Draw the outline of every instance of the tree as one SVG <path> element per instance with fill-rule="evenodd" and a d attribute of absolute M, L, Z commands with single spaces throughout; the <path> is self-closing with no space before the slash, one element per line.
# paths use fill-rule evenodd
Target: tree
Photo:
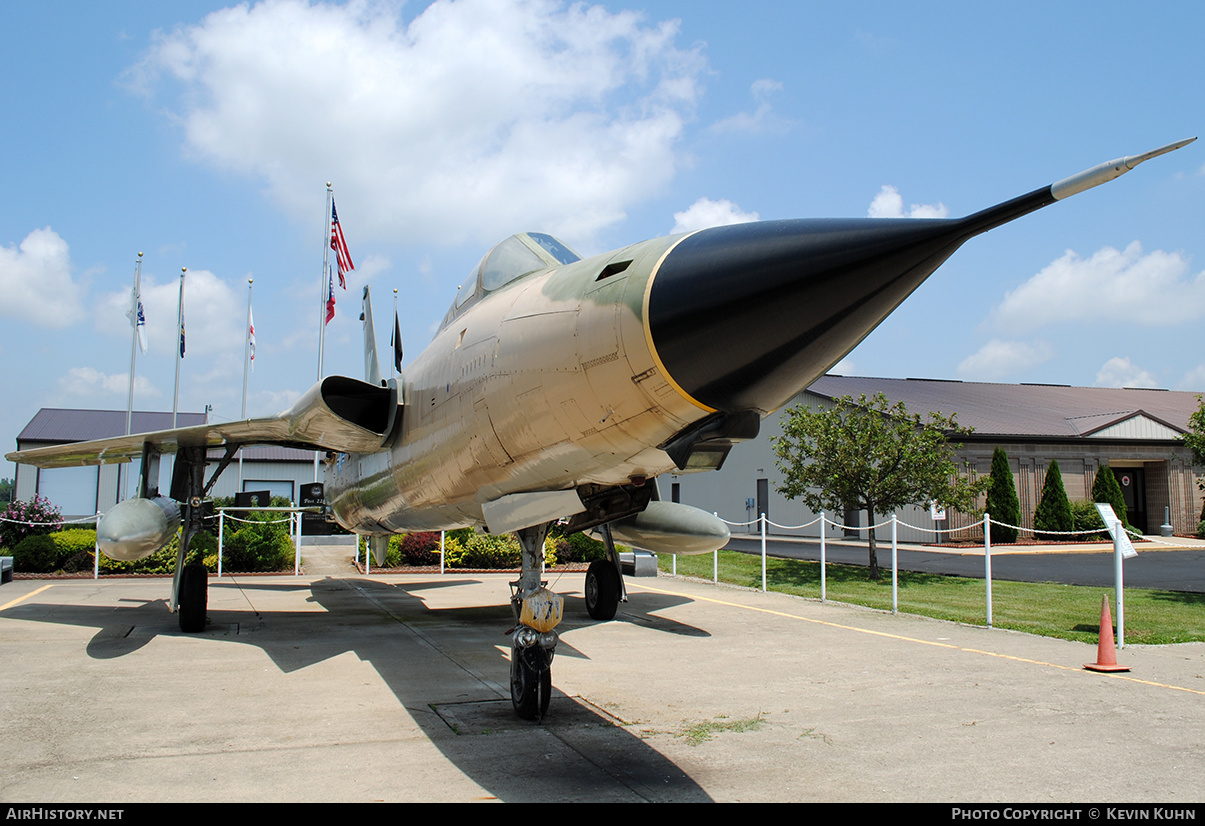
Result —
<path fill-rule="evenodd" d="M 1059 538 L 1054 532 L 1064 532 L 1069 533 L 1074 530 L 1074 521 L 1070 502 L 1067 496 L 1057 461 L 1052 460 L 1046 475 L 1040 500 L 1034 515 L 1034 528 L 1038 537 L 1044 539 L 1055 539 Z"/>
<path fill-rule="evenodd" d="M 993 520 L 1012 526 L 1019 525 L 1021 518 L 1019 500 L 1007 455 L 1002 448 L 996 446 L 992 459 L 990 477 L 990 486 L 987 493 L 986 510 Z M 1018 528 L 997 524 L 990 524 L 990 538 L 993 543 L 1015 543 L 1018 536 Z"/>
<path fill-rule="evenodd" d="M 1189 431 L 1182 437 L 1187 447 L 1192 451 L 1195 461 L 1199 465 L 1205 465 L 1205 401 L 1199 394 L 1197 398 L 1199 405 L 1198 410 L 1193 413 L 1189 421 Z M 1205 477 L 1198 479 L 1198 487 L 1205 491 Z M 1205 519 L 1205 509 L 1203 509 L 1201 518 Z"/>
<path fill-rule="evenodd" d="M 788 498 L 800 499 L 813 509 L 839 510 L 848 507 L 866 510 L 873 525 L 877 514 L 890 512 L 907 505 L 926 505 L 930 503 L 971 512 L 977 497 L 987 486 L 987 478 L 973 483 L 958 473 L 952 454 L 961 446 L 948 443 L 947 435 L 964 436 L 971 431 L 959 428 L 954 417 L 931 413 L 924 423 L 919 415 L 909 414 L 903 402 L 891 406 L 881 392 L 869 400 L 863 394 L 856 403 L 850 396 L 838 399 L 835 407 L 829 410 L 798 406 L 787 411 L 783 435 L 773 440 L 778 465 L 786 480 L 776 489 Z M 869 578 L 880 579 L 874 531 L 869 532 Z"/>
<path fill-rule="evenodd" d="M 1106 465 L 1098 469 L 1092 490 L 1093 502 L 1110 504 L 1115 514 L 1123 525 L 1128 525 L 1128 514 L 1122 489 L 1110 467 Z"/>

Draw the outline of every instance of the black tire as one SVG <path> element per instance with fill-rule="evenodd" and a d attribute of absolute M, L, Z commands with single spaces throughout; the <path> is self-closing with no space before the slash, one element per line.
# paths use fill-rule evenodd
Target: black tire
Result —
<path fill-rule="evenodd" d="M 203 631 L 206 623 L 207 607 L 207 581 L 208 573 L 203 563 L 195 562 L 186 565 L 182 571 L 177 612 L 180 630 L 185 633 L 197 633 Z"/>
<path fill-rule="evenodd" d="M 547 652 L 537 645 L 526 648 L 512 648 L 511 667 L 511 684 L 512 702 L 515 712 L 520 719 L 540 721 L 547 712 L 551 695 L 551 677 L 550 664 Z"/>
<path fill-rule="evenodd" d="M 603 560 L 591 562 L 586 575 L 585 584 L 585 596 L 588 613 L 593 619 L 604 621 L 614 619 L 619 602 L 620 588 L 619 576 L 611 562 Z"/>

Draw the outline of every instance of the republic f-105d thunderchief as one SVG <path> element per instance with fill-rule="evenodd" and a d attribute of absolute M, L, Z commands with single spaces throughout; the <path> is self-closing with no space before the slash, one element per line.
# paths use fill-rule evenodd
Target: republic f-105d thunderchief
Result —
<path fill-rule="evenodd" d="M 46 468 L 142 459 L 139 496 L 116 505 L 97 525 L 100 548 L 117 559 L 140 558 L 164 546 L 184 522 L 171 602 L 184 632 L 204 629 L 208 583 L 202 562 L 190 559 L 190 540 L 202 526 L 202 503 L 217 476 L 243 445 L 278 444 L 325 451 L 326 494 L 333 519 L 347 529 L 366 536 L 379 556 L 392 533 L 482 526 L 492 533 L 516 532 L 522 547 L 522 570 L 514 589 L 511 670 L 512 701 L 519 716 L 538 720 L 547 709 L 562 601 L 540 584 L 544 542 L 550 524 L 567 518 L 569 530 L 597 530 L 607 543 L 609 560 L 590 565 L 585 588 L 588 611 L 597 619 L 613 618 L 624 591 L 614 538 L 660 553 L 702 553 L 724 545 L 729 533 L 721 521 L 692 507 L 658 500 L 655 479 L 660 473 L 718 469 L 733 446 L 758 434 L 759 423 L 846 355 L 969 238 L 1123 174 L 1142 161 L 1179 148 L 1192 139 L 1107 163 L 962 219 L 853 219 L 769 221 L 714 228 L 648 241 L 584 260 L 545 233 L 515 234 L 492 249 L 460 288 L 432 343 L 396 380 L 382 382 L 376 362 L 370 311 L 365 313 L 366 381 L 343 377 L 323 378 L 289 410 L 274 417 L 205 425 L 10 453 L 7 459 Z M 169 496 L 157 491 L 159 456 L 177 452 Z M 218 446 L 226 451 L 209 481 L 205 480 L 207 451 Z"/>

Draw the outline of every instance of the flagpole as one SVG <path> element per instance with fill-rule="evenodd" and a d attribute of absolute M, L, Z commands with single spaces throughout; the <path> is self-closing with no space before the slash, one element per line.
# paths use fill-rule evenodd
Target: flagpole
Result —
<path fill-rule="evenodd" d="M 252 300 L 253 278 L 248 277 L 248 286 L 247 316 L 245 334 L 244 373 L 243 377 L 242 394 L 241 419 L 246 422 L 247 416 L 246 406 L 247 402 L 248 370 L 250 362 L 250 356 L 252 321 Z M 243 456 L 240 448 L 239 455 L 238 489 L 241 493 L 243 485 Z"/>
<path fill-rule="evenodd" d="M 175 384 L 173 404 L 172 425 L 173 430 L 177 425 L 178 402 L 181 362 L 184 355 L 184 329 L 183 298 L 185 281 L 186 267 L 181 267 L 180 284 L 178 302 L 178 342 L 175 375 Z"/>
<path fill-rule="evenodd" d="M 138 306 L 140 302 L 140 282 L 141 266 L 143 253 L 139 250 L 136 265 L 132 301 L 132 337 L 127 409 L 126 435 L 130 435 L 132 431 L 132 414 L 135 374 L 135 369 L 138 340 L 137 318 Z M 124 483 L 118 491 L 118 501 L 128 497 L 129 462 L 123 466 Z"/>
<path fill-rule="evenodd" d="M 324 345 L 326 318 L 327 295 L 329 275 L 329 260 L 331 225 L 331 206 L 333 198 L 332 184 L 327 182 L 325 211 L 324 216 L 324 233 L 322 277 L 320 279 L 319 347 L 317 380 L 321 381 L 323 377 Z"/>
<path fill-rule="evenodd" d="M 333 198 L 333 191 L 331 182 L 326 183 L 326 199 L 324 215 L 323 240 L 323 260 L 322 275 L 320 279 L 319 348 L 318 358 L 317 381 L 321 383 L 323 376 L 324 339 L 325 335 L 327 295 L 329 274 L 329 259 L 331 224 L 331 205 Z M 319 482 L 319 452 L 315 450 L 313 463 L 314 481 Z"/>

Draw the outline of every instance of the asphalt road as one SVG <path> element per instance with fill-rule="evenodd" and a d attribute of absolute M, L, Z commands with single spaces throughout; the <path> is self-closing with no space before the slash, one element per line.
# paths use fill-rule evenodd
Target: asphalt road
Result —
<path fill-rule="evenodd" d="M 1072 546 L 1059 551 L 1045 550 L 1025 550 L 1015 546 L 992 549 L 992 579 L 1114 587 L 1113 553 Z M 1205 593 L 1205 542 L 1192 549 L 1168 550 L 1155 543 L 1138 543 L 1138 556 L 1125 562 L 1123 575 L 1125 587 Z M 898 557 L 900 570 L 982 578 L 985 574 L 982 548 L 974 550 L 926 550 L 914 545 L 900 547 Z M 768 538 L 766 554 L 777 557 L 819 561 L 820 553 L 819 542 Z M 828 541 L 826 545 L 826 558 L 829 562 L 866 566 L 869 560 L 866 544 Z M 726 548 L 760 555 L 760 537 L 733 536 Z M 891 542 L 878 543 L 878 561 L 881 568 L 891 570 Z"/>

